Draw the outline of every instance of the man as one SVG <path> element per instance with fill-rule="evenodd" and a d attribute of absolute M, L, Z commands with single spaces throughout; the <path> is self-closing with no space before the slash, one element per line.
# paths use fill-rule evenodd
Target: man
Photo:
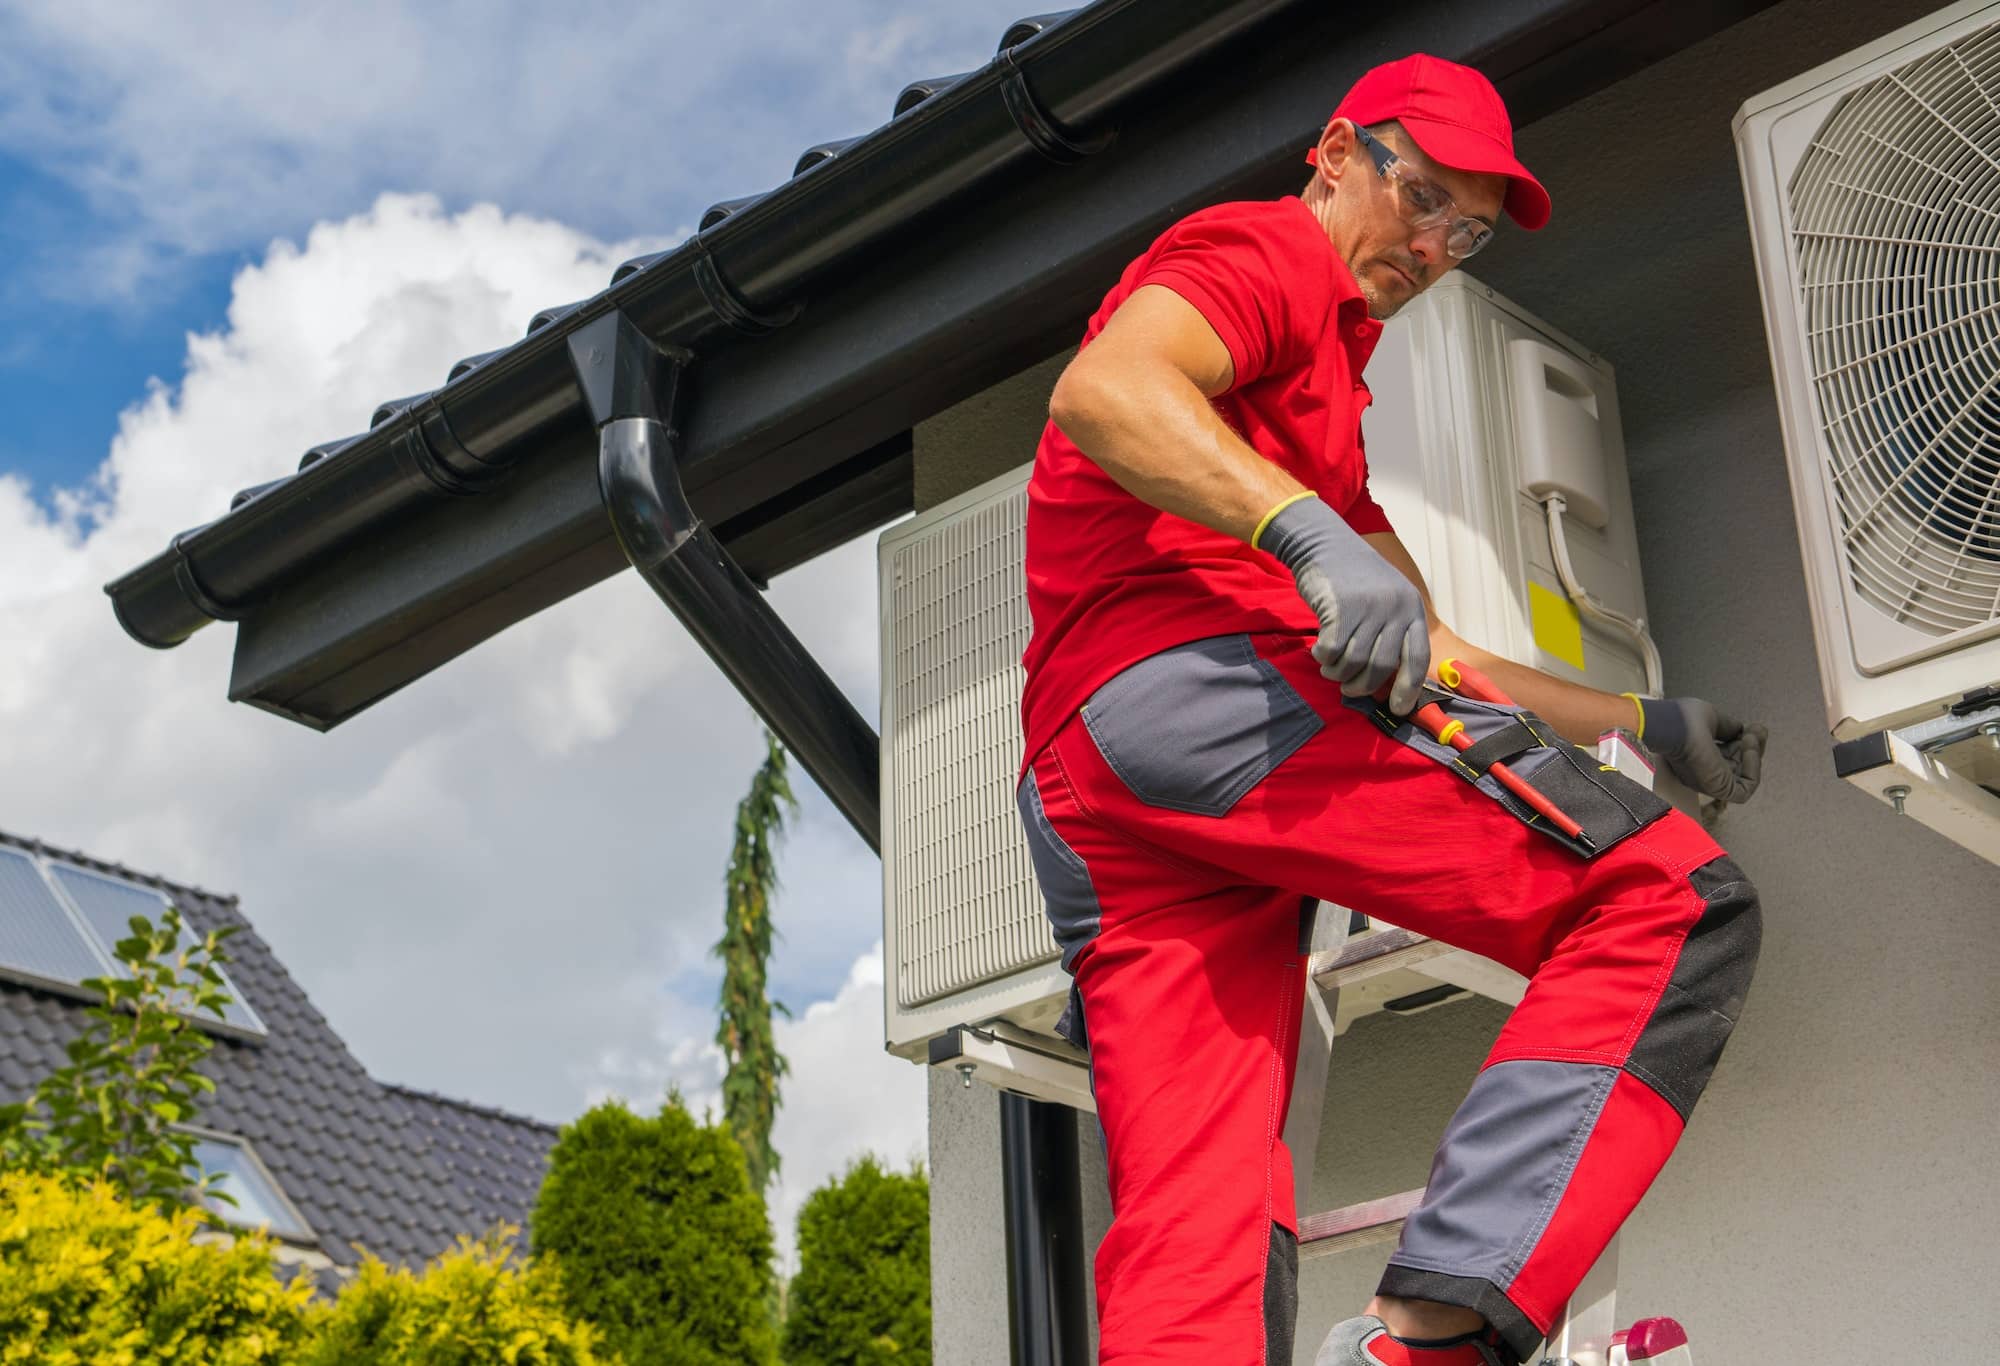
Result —
<path fill-rule="evenodd" d="M 1610 696 L 1507 662 L 1455 636 L 1432 612 L 1417 568 L 1368 494 L 1360 436 L 1363 367 L 1387 317 L 1488 241 L 1502 212 L 1530 231 L 1547 222 L 1550 197 L 1513 156 L 1511 123 L 1496 91 L 1472 70 L 1420 54 L 1367 73 L 1343 99 L 1311 155 L 1313 178 L 1299 197 L 1203 209 L 1168 230 L 1111 290 L 1055 389 L 1029 492 L 1027 579 L 1034 629 L 1023 708 L 1026 754 L 1018 797 L 1039 879 L 1074 988 L 1064 1030 L 1087 1046 L 1107 1148 L 1114 1220 L 1096 1260 L 1102 1362 L 1290 1362 L 1297 1279 L 1291 1158 L 1279 1137 L 1293 1080 L 1311 905 L 1323 898 L 1488 956 L 1534 978 L 1441 1142 L 1428 1188 L 1364 1315 L 1339 1325 L 1320 1352 L 1322 1366 L 1517 1362 L 1528 1355 L 1669 1154 L 1738 1014 L 1757 951 L 1759 916 L 1753 889 L 1700 826 L 1569 746 L 1625 725 L 1704 791 L 1743 801 L 1756 787 L 1764 736 L 1699 701 Z M 1429 661 L 1453 656 L 1486 672 L 1532 716 L 1424 691 Z M 1583 839 L 1566 838 L 1500 791 L 1486 765 L 1500 757 L 1583 823 Z M 1422 699 L 1441 702 L 1481 745 L 1456 758 L 1405 718 Z"/>

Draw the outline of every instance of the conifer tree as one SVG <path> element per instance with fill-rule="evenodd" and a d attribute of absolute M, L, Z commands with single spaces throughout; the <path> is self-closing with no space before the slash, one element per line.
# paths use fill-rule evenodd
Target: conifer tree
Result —
<path fill-rule="evenodd" d="M 724 964 L 717 1039 L 727 1065 L 722 1087 L 723 1119 L 743 1150 L 753 1189 L 761 1195 L 780 1165 L 770 1138 L 779 1098 L 779 1083 L 789 1068 L 776 1046 L 772 1028 L 772 1010 L 784 1011 L 767 996 L 767 966 L 772 942 L 771 903 L 777 888 L 775 848 L 787 815 L 797 807 L 787 779 L 787 755 L 775 737 L 766 731 L 767 754 L 737 810 L 733 846 L 725 881 L 726 899 L 725 930 L 714 951 Z"/>

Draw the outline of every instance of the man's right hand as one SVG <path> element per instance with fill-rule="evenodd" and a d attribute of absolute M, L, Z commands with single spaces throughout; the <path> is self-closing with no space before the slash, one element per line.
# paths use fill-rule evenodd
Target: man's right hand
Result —
<path fill-rule="evenodd" d="M 1372 548 L 1329 506 L 1313 495 L 1281 507 L 1254 539 L 1255 546 L 1273 555 L 1293 573 L 1298 592 L 1317 614 L 1321 627 L 1312 652 L 1324 676 L 1339 683 L 1344 696 L 1373 696 L 1394 679 L 1387 705 L 1399 716 L 1414 711 L 1429 667 L 1430 644 L 1424 603 L 1413 583 Z"/>

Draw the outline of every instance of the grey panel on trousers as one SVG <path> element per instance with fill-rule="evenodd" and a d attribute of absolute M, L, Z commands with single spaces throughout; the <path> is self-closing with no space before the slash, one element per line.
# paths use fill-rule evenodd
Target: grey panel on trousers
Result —
<path fill-rule="evenodd" d="M 1077 952 L 1098 933 L 1101 916 L 1098 899 L 1085 864 L 1056 831 L 1046 812 L 1033 771 L 1026 775 L 1017 790 L 1017 800 L 1034 871 L 1056 939 L 1062 953 L 1062 966 L 1068 971 Z"/>
<path fill-rule="evenodd" d="M 170 901 L 155 889 L 56 863 L 51 870 L 63 891 L 76 906 L 121 976 L 127 971 L 115 961 L 115 944 L 131 935 L 130 920 L 135 914 L 158 926 Z M 218 968 L 224 978 L 224 988 L 232 1000 L 223 1010 L 223 1021 L 236 1027 L 262 1033 L 266 1028 L 246 1003 L 225 970 Z M 180 948 L 189 949 L 200 937 L 183 914 Z M 214 1018 L 207 1012 L 202 1013 L 205 1018 Z"/>
<path fill-rule="evenodd" d="M 106 970 L 69 915 L 50 890 L 34 862 L 25 855 L 0 848 L 0 966 L 46 980 L 74 983 L 101 975 Z"/>
<path fill-rule="evenodd" d="M 1566 1186 L 1619 1072 L 1613 1067 L 1540 1060 L 1497 1062 L 1481 1073 L 1448 1126 L 1433 1163 L 1425 1201 L 1409 1217 L 1391 1264 L 1482 1279 L 1504 1289 L 1532 1252 Z"/>
<path fill-rule="evenodd" d="M 1080 712 L 1101 754 L 1135 797 L 1148 805 L 1206 816 L 1223 816 L 1257 783 L 1318 732 L 1324 723 L 1274 667 L 1257 655 L 1248 635 L 1234 635 L 1198 640 L 1160 652 L 1126 668 L 1094 693 Z"/>

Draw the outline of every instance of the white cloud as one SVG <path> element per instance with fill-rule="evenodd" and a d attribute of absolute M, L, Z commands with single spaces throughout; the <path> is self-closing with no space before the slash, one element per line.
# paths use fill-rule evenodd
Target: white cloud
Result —
<path fill-rule="evenodd" d="M 867 132 L 888 119 L 896 93 L 909 79 L 971 69 L 990 59 L 1003 27 L 1023 10 L 1015 0 L 819 0 L 742 0 L 722 7 L 692 0 L 635 6 L 600 0 L 562 6 L 446 0 L 418 5 L 376 0 L 336 6 L 247 6 L 216 1 L 160 6 L 85 0 L 45 6 L 0 0 L 0 146 L 83 195 L 103 231 L 97 241 L 65 241 L 38 264 L 48 291 L 133 299 L 184 255 L 253 245 L 317 219 L 347 215 L 385 189 L 432 191 L 454 206 L 485 199 L 621 236 L 691 224 L 707 204 L 781 184 L 805 145 Z"/>
<path fill-rule="evenodd" d="M 47 511 L 16 478 L 0 482 L 0 828 L 242 895 L 245 912 L 364 1064 L 377 1076 L 562 1120 L 606 1087 L 650 1103 L 669 1080 L 713 1087 L 713 960 L 733 808 L 763 752 L 756 718 L 635 575 L 625 574 L 525 622 L 326 736 L 226 702 L 229 629 L 212 626 L 175 651 L 148 652 L 123 636 L 98 585 L 156 552 L 176 530 L 216 515 L 233 490 L 286 472 L 310 443 L 364 426 L 373 402 L 436 385 L 450 361 L 516 337 L 536 307 L 592 294 L 636 243 L 608 246 L 559 224 L 478 207 L 453 215 L 428 196 L 385 196 L 364 214 L 315 227 L 301 245 L 278 244 L 236 276 L 225 329 L 189 339 L 185 379 L 156 387 L 126 412 L 96 482 Z M 778 1141 L 799 1182 L 860 1144 L 902 1161 L 922 1133 L 921 1075 L 880 1055 L 879 865 L 801 772 L 802 809 L 782 855 L 775 972 L 804 1018 L 779 1030 L 796 1068 Z M 774 584 L 772 597 L 868 715 L 875 710 L 873 546 L 867 537 Z"/>

